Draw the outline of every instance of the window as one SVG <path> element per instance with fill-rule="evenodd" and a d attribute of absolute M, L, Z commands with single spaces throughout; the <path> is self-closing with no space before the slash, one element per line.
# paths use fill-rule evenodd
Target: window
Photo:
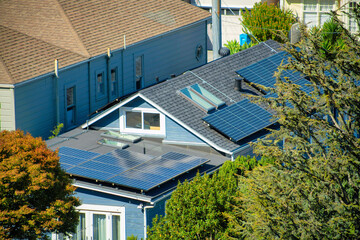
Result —
<path fill-rule="evenodd" d="M 143 76 L 143 55 L 142 55 L 135 58 L 135 80 L 136 90 L 138 90 L 142 88 Z"/>
<path fill-rule="evenodd" d="M 133 133 L 154 135 L 165 135 L 165 116 L 154 109 L 148 108 L 125 108 L 120 108 L 120 131 L 126 133 Z"/>
<path fill-rule="evenodd" d="M 96 88 L 97 96 L 101 96 L 105 95 L 105 85 L 104 80 L 103 73 L 100 73 L 96 75 L 96 85 L 97 83 Z"/>
<path fill-rule="evenodd" d="M 75 115 L 75 86 L 70 87 L 66 88 L 66 127 L 68 128 L 74 126 L 76 122 Z"/>
<path fill-rule="evenodd" d="M 79 219 L 79 223 L 76 230 L 70 237 L 66 237 L 61 234 L 53 234 L 52 237 L 53 240 L 86 240 L 90 239 L 97 240 L 125 240 L 125 220 L 124 207 L 117 207 L 98 205 L 92 205 L 84 204 L 77 208 L 80 212 Z"/>
<path fill-rule="evenodd" d="M 118 88 L 117 73 L 117 69 L 115 68 L 116 69 L 111 69 L 111 78 L 110 89 L 110 93 L 112 97 L 117 97 L 118 95 Z"/>
<path fill-rule="evenodd" d="M 326 21 L 330 19 L 330 16 L 326 13 L 329 13 L 333 9 L 335 2 L 334 0 L 304 0 L 303 11 L 303 20 L 305 24 L 307 24 L 308 27 L 319 26 L 323 25 Z"/>
<path fill-rule="evenodd" d="M 349 17 L 348 18 L 348 26 L 349 26 L 348 28 L 350 32 L 357 32 L 358 28 L 355 18 Z M 350 2 L 348 6 L 349 6 L 349 13 L 352 14 L 353 14 L 353 9 L 360 3 L 354 2 Z"/>

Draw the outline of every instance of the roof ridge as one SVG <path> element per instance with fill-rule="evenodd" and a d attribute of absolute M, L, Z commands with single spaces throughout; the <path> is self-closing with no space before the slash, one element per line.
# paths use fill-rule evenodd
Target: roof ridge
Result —
<path fill-rule="evenodd" d="M 16 33 L 24 35 L 33 39 L 35 39 L 39 41 L 43 42 L 47 44 L 63 50 L 63 51 L 70 52 L 79 56 L 84 57 L 90 57 L 90 54 L 89 56 L 85 56 L 78 53 L 70 50 L 49 42 L 37 37 L 35 37 L 31 35 L 25 33 L 21 31 L 19 31 L 15 29 L 2 25 L 0 25 L 0 26 L 11 30 L 12 31 L 16 32 Z"/>
<path fill-rule="evenodd" d="M 8 78 L 11 82 L 13 84 L 15 84 L 15 82 L 5 63 L 4 60 L 3 61 L 1 54 L 0 56 L 0 69 L 3 69 L 5 74 L 6 74 Z"/>
<path fill-rule="evenodd" d="M 69 24 L 70 28 L 69 28 L 70 30 L 73 34 L 75 38 L 78 43 L 80 48 L 87 54 L 81 56 L 85 57 L 90 58 L 91 56 L 82 40 L 76 31 L 72 23 L 65 12 L 63 8 L 59 2 L 58 0 L 53 0 L 55 3 L 59 11 L 59 12 L 63 17 L 64 21 L 65 21 Z M 79 55 L 81 54 L 77 53 L 75 54 L 79 54 Z"/>

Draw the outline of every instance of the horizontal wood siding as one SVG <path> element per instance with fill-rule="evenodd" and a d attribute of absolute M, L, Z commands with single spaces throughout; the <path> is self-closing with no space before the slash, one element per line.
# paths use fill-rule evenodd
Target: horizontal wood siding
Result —
<path fill-rule="evenodd" d="M 141 98 L 137 97 L 139 98 L 137 98 L 130 102 L 124 105 L 124 107 L 128 107 L 133 108 L 137 107 L 138 108 L 154 108 L 153 106 L 146 102 Z"/>
<path fill-rule="evenodd" d="M 152 221 L 156 216 L 156 215 L 160 216 L 164 216 L 165 214 L 166 201 L 170 199 L 171 195 L 169 195 L 169 196 L 157 202 L 156 203 L 154 208 L 151 208 L 147 209 L 146 217 L 147 219 L 147 225 L 151 227 L 153 226 Z"/>
<path fill-rule="evenodd" d="M 124 94 L 128 94 L 136 91 L 135 86 L 135 75 L 134 62 L 136 57 L 143 55 L 144 57 L 144 87 L 152 85 L 156 83 L 156 78 L 158 77 L 160 81 L 170 78 L 171 74 L 179 75 L 180 74 L 187 70 L 197 67 L 206 63 L 206 55 L 205 51 L 206 43 L 206 22 L 200 23 L 170 34 L 155 38 L 140 45 L 135 45 L 124 50 Z M 196 58 L 195 53 L 197 45 L 202 45 L 204 51 L 202 56 L 198 61 Z"/>
<path fill-rule="evenodd" d="M 16 129 L 15 124 L 15 120 L 14 99 L 14 90 L 10 88 L 0 88 L 0 131 L 3 130 L 14 130 Z"/>
<path fill-rule="evenodd" d="M 181 126 L 170 118 L 166 117 L 166 136 L 165 140 L 172 141 L 185 142 L 204 143 L 203 141 Z"/>
<path fill-rule="evenodd" d="M 15 116 L 16 128 L 22 129 L 23 131 L 28 132 L 34 136 L 39 136 L 46 138 L 51 135 L 51 131 L 56 125 L 55 93 L 55 78 L 49 76 L 15 88 L 14 92 L 15 94 Z"/>
<path fill-rule="evenodd" d="M 104 128 L 107 129 L 111 129 L 120 131 L 120 119 L 119 110 L 115 110 L 115 111 L 106 116 L 93 124 L 94 127 Z"/>
<path fill-rule="evenodd" d="M 118 206 L 125 207 L 125 221 L 126 235 L 127 237 L 132 235 L 137 236 L 139 240 L 144 237 L 144 217 L 142 209 L 137 208 L 141 202 L 134 200 L 129 199 L 98 192 L 93 191 L 79 188 L 77 188 L 76 192 L 76 196 L 80 199 L 82 204 L 93 204 L 97 205 Z"/>

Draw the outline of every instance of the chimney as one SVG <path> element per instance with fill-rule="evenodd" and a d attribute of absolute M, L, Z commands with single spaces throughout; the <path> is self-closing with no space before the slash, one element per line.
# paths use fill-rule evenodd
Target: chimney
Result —
<path fill-rule="evenodd" d="M 222 45 L 221 38 L 221 0 L 212 0 L 212 28 L 213 48 L 213 60 L 215 60 L 219 58 L 219 51 Z"/>
<path fill-rule="evenodd" d="M 242 77 L 239 77 L 235 78 L 234 90 L 241 92 L 242 90 L 242 85 L 243 79 Z"/>

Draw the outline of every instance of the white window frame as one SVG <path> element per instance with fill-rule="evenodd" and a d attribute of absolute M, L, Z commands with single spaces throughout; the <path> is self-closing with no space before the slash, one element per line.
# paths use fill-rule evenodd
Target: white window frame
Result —
<path fill-rule="evenodd" d="M 360 29 L 358 29 L 356 22 L 356 20 L 354 19 L 350 19 L 350 17 L 346 15 L 345 16 L 344 22 L 346 23 L 347 29 L 353 33 L 355 33 L 359 31 Z M 351 0 L 347 1 L 346 11 L 349 12 L 350 12 L 351 9 L 349 5 L 351 1 L 355 3 L 360 4 L 360 1 L 358 0 Z M 354 23 L 355 27 L 355 31 L 351 31 L 351 23 Z"/>
<path fill-rule="evenodd" d="M 137 107 L 133 108 L 127 107 L 123 107 L 119 109 L 120 111 L 120 132 L 123 133 L 135 134 L 147 136 L 150 136 L 165 137 L 165 115 L 158 111 L 158 110 L 150 108 L 139 108 Z M 146 113 L 155 113 L 160 115 L 160 130 L 156 130 L 144 129 L 143 114 Z M 141 112 L 142 116 L 142 127 L 141 129 L 129 128 L 126 127 L 126 112 Z"/>
<path fill-rule="evenodd" d="M 83 204 L 76 208 L 80 213 L 85 213 L 85 217 L 86 239 L 93 239 L 93 214 L 101 214 L 106 216 L 106 240 L 112 240 L 112 216 L 120 216 L 120 240 L 126 240 L 125 225 L 125 207 L 111 206 L 99 205 L 87 204 Z M 59 240 L 72 239 L 70 238 L 66 238 L 56 234 L 52 234 L 52 240 Z"/>
<path fill-rule="evenodd" d="M 312 11 L 306 11 L 305 8 L 305 0 L 302 0 L 302 19 L 304 24 L 307 24 L 307 22 L 305 22 L 305 13 L 315 13 L 316 15 L 316 23 L 311 26 L 320 26 L 321 20 L 321 15 L 330 11 L 321 11 L 321 0 L 316 0 L 316 10 Z M 332 9 L 330 10 L 334 10 L 334 9 L 336 5 L 336 0 L 335 0 L 332 6 Z"/>

